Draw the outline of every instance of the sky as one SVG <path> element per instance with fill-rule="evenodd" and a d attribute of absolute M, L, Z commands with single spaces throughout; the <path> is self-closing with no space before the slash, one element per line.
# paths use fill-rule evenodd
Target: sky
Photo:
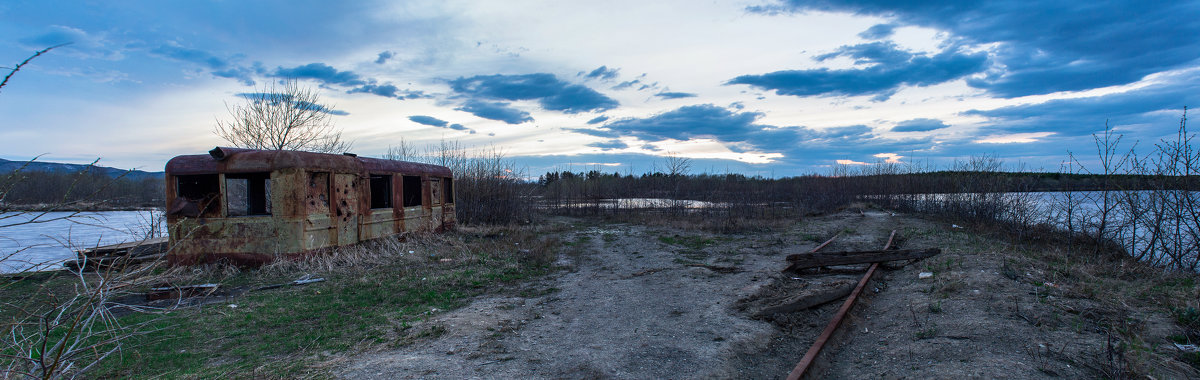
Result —
<path fill-rule="evenodd" d="M 692 172 L 735 173 L 773 177 L 829 173 L 834 167 L 896 162 L 943 168 L 974 156 L 997 156 L 1013 169 L 1057 171 L 1070 152 L 1089 163 L 1096 150 L 1092 135 L 1110 128 L 1141 153 L 1177 133 L 1184 107 L 1200 103 L 1200 1 L 885 1 L 881 0 L 621 1 L 99 1 L 0 1 L 0 67 L 10 68 L 39 49 L 70 42 L 30 62 L 0 92 L 0 159 L 84 163 L 100 158 L 101 165 L 159 172 L 174 155 L 202 153 L 225 143 L 212 131 L 244 97 L 290 77 L 318 92 L 333 121 L 360 156 L 380 156 L 402 142 L 420 148 L 447 140 L 472 149 L 498 150 L 535 176 L 550 170 L 595 170 L 636 174 L 661 169 L 668 155 L 691 158 Z"/>

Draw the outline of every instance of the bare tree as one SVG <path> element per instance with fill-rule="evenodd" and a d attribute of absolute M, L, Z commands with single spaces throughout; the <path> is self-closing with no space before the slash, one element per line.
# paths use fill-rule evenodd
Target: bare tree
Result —
<path fill-rule="evenodd" d="M 417 160 L 419 155 L 415 147 L 409 143 L 402 137 L 396 146 L 389 145 L 387 151 L 384 155 L 383 158 L 390 160 L 403 161 L 413 161 Z"/>
<path fill-rule="evenodd" d="M 687 176 L 691 167 L 691 159 L 683 156 L 675 152 L 669 152 L 665 157 L 665 164 L 667 172 L 666 174 L 671 177 L 678 177 Z"/>
<path fill-rule="evenodd" d="M 331 108 L 321 104 L 318 92 L 314 89 L 300 86 L 295 79 L 288 79 L 278 83 L 272 83 L 252 93 L 242 94 L 246 99 L 245 103 L 227 107 L 231 117 L 229 121 L 218 120 L 213 132 L 235 146 L 244 148 L 282 150 L 300 150 L 327 153 L 341 153 L 350 149 L 351 143 L 341 139 L 341 131 L 333 125 Z"/>

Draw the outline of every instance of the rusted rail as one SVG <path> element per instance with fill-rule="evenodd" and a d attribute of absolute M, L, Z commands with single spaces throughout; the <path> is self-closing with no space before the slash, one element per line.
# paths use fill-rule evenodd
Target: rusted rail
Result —
<path fill-rule="evenodd" d="M 818 251 L 831 243 L 842 234 L 839 232 L 829 239 L 818 246 L 809 251 L 809 253 L 815 253 Z"/>
<path fill-rule="evenodd" d="M 872 263 L 867 272 L 862 278 L 854 290 L 846 300 L 830 322 L 794 369 L 789 374 L 787 380 L 797 380 L 801 378 L 814 361 L 826 342 L 828 341 L 857 299 L 877 268 L 879 263 Z M 892 246 L 897 231 L 893 230 L 890 235 L 883 249 L 886 250 Z"/>

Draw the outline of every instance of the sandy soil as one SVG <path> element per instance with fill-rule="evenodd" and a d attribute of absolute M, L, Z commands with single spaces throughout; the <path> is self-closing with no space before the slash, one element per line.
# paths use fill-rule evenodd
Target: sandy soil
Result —
<path fill-rule="evenodd" d="M 469 306 L 434 316 L 409 329 L 409 343 L 399 348 L 363 354 L 335 372 L 345 378 L 785 378 L 838 308 L 840 301 L 803 311 L 755 319 L 754 312 L 771 303 L 808 291 L 857 282 L 866 266 L 849 266 L 782 275 L 786 254 L 806 252 L 836 233 L 843 234 L 826 251 L 880 249 L 892 229 L 900 229 L 900 248 L 943 248 L 943 255 L 913 263 L 897 263 L 879 273 L 810 372 L 810 378 L 995 378 L 1098 377 L 1105 371 L 1108 340 L 1093 321 L 1126 316 L 1108 315 L 1084 299 L 1070 299 L 1052 284 L 1042 284 L 1009 256 L 1001 243 L 968 238 L 954 228 L 884 211 L 848 212 L 807 219 L 781 232 L 721 235 L 664 227 L 623 224 L 586 225 L 561 239 L 574 244 L 556 264 L 568 268 L 555 277 L 526 285 L 533 297 L 497 296 L 476 298 Z M 1141 315 L 1142 328 L 1168 335 L 1171 323 L 1163 316 Z M 1157 366 L 1162 378 L 1195 376 L 1196 372 L 1175 362 Z M 935 273 L 931 279 L 918 279 L 919 272 Z"/>

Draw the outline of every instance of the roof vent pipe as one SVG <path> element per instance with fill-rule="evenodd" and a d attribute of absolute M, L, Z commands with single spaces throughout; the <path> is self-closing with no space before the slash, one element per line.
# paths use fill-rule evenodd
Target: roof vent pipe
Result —
<path fill-rule="evenodd" d="M 222 161 L 230 156 L 235 153 L 249 151 L 254 151 L 254 149 L 237 148 L 225 147 L 216 147 L 208 152 L 213 159 L 217 161 Z"/>

